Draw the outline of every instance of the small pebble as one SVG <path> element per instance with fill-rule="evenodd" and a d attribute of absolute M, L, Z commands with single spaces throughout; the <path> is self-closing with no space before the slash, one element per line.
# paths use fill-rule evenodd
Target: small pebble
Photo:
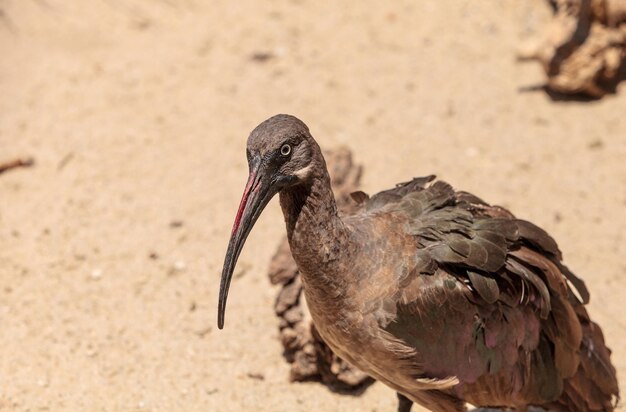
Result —
<path fill-rule="evenodd" d="M 601 139 L 597 139 L 592 141 L 586 146 L 591 150 L 595 150 L 602 149 L 604 145 L 604 143 Z"/>
<path fill-rule="evenodd" d="M 170 228 L 179 228 L 183 226 L 184 222 L 180 220 L 174 220 L 169 223 Z"/>
<path fill-rule="evenodd" d="M 247 376 L 252 379 L 259 380 L 265 380 L 265 378 L 263 374 L 259 373 L 248 373 Z"/>
<path fill-rule="evenodd" d="M 270 60 L 276 56 L 270 52 L 256 52 L 251 55 L 251 60 L 262 63 L 267 61 Z"/>
<path fill-rule="evenodd" d="M 210 333 L 212 331 L 212 327 L 208 326 L 201 328 L 195 332 L 196 335 L 202 338 L 203 337 Z"/>
<path fill-rule="evenodd" d="M 176 260 L 173 264 L 168 273 L 170 275 L 174 275 L 182 272 L 186 269 L 186 265 L 185 261 L 181 260 Z"/>
<path fill-rule="evenodd" d="M 92 271 L 90 275 L 91 279 L 98 280 L 102 277 L 103 272 L 102 269 L 98 268 L 93 270 Z"/>

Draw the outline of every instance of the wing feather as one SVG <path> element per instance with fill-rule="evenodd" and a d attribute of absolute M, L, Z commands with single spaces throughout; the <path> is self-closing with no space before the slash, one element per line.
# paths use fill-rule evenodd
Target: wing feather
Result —
<path fill-rule="evenodd" d="M 395 318 L 385 326 L 385 330 L 419 355 L 415 362 L 423 373 L 422 378 L 438 378 L 454 376 L 468 388 L 474 388 L 480 392 L 476 399 L 505 399 L 512 385 L 530 402 L 556 400 L 564 390 L 564 381 L 579 371 L 581 344 L 583 337 L 580 320 L 584 309 L 570 287 L 575 287 L 582 302 L 588 302 L 589 294 L 583 282 L 561 263 L 561 253 L 554 239 L 542 229 L 527 221 L 518 219 L 505 209 L 489 205 L 475 196 L 465 192 L 455 192 L 451 186 L 430 176 L 411 181 L 367 199 L 359 194 L 368 214 L 383 211 L 404 220 L 404 232 L 415 239 L 416 247 L 410 269 L 399 287 Z M 605 368 L 594 366 L 598 370 L 611 370 L 610 364 Z"/>

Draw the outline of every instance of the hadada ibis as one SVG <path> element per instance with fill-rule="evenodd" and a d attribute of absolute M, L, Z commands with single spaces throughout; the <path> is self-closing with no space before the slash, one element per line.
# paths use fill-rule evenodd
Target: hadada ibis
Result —
<path fill-rule="evenodd" d="M 431 410 L 447 412 L 466 411 L 465 402 L 478 406 L 524 409 L 533 405 L 556 411 L 612 411 L 619 395 L 616 374 L 600 327 L 591 320 L 584 306 L 590 297 L 584 283 L 563 264 L 558 246 L 544 230 L 525 220 L 518 219 L 502 207 L 492 206 L 472 194 L 456 190 L 433 176 L 414 179 L 370 197 L 361 191 L 352 196 L 358 207 L 349 215 L 338 214 L 322 152 L 304 123 L 291 115 L 277 115 L 261 123 L 251 133 L 247 142 L 249 176 L 234 224 L 224 263 L 219 294 L 218 327 L 223 329 L 226 301 L 234 267 L 249 232 L 271 198 L 278 192 L 291 251 L 301 273 L 306 298 L 316 329 L 335 353 L 399 393 L 399 411 L 409 411 L 414 401 Z"/>

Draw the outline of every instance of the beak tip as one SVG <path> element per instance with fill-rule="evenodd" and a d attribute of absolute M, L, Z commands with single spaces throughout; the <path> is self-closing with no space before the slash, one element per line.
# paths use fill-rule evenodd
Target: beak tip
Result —
<path fill-rule="evenodd" d="M 218 314 L 217 325 L 218 329 L 222 330 L 224 328 L 225 318 L 225 314 L 223 309 L 222 308 L 218 308 Z"/>

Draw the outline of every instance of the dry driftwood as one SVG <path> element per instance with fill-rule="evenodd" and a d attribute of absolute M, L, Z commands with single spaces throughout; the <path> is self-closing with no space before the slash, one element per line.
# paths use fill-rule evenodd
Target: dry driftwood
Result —
<path fill-rule="evenodd" d="M 591 97 L 598 98 L 613 90 L 618 82 L 623 79 L 626 62 L 626 0 L 551 0 L 555 13 L 541 40 L 527 43 L 519 52 L 519 57 L 524 60 L 535 60 L 541 63 L 547 75 L 547 87 L 556 92 L 567 94 L 585 94 Z"/>
<path fill-rule="evenodd" d="M 302 285 L 297 267 L 291 255 L 286 236 L 281 241 L 270 264 L 269 277 L 272 284 L 283 285 L 275 301 L 275 312 L 279 319 L 280 338 L 284 349 L 284 356 L 291 365 L 290 381 L 318 380 L 336 390 L 348 390 L 360 388 L 372 380 L 367 375 L 336 356 L 323 341 L 315 329 L 308 313 L 305 300 L 302 295 Z M 343 212 L 356 203 L 350 201 L 350 193 L 356 191 L 361 175 L 362 168 L 352 162 L 352 155 L 348 149 L 342 148 L 325 154 L 338 207 Z"/>
<path fill-rule="evenodd" d="M 34 164 L 34 160 L 31 158 L 18 158 L 0 164 L 0 174 L 12 169 L 22 167 L 29 167 Z"/>

